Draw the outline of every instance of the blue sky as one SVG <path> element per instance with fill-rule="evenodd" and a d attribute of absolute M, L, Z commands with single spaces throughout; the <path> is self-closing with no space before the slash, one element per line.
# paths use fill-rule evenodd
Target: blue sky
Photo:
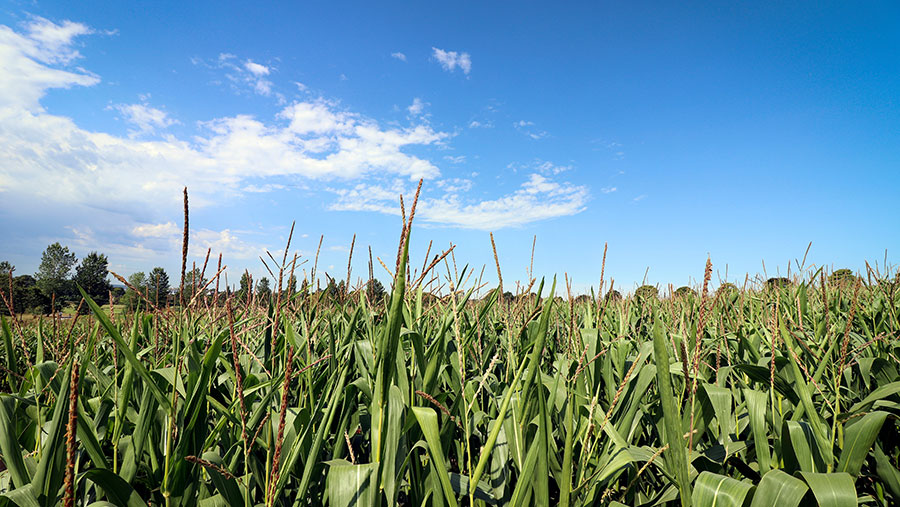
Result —
<path fill-rule="evenodd" d="M 0 10 L 0 256 L 15 263 L 18 274 L 35 272 L 43 248 L 58 240 L 82 256 L 94 249 L 107 253 L 113 270 L 125 274 L 162 265 L 174 273 L 180 262 L 180 189 L 187 184 L 191 195 L 192 261 L 201 262 L 208 248 L 223 253 L 233 283 L 244 268 L 262 276 L 261 253 L 282 251 L 291 222 L 297 221 L 293 247 L 311 266 L 320 235 L 325 234 L 319 269 L 343 279 L 352 235 L 357 234 L 353 276 L 365 276 L 367 245 L 390 266 L 399 232 L 399 193 L 410 198 L 419 177 L 426 178 L 413 238 L 412 263 L 420 266 L 429 240 L 434 252 L 455 243 L 457 263 L 485 268 L 485 281 L 496 280 L 488 232 L 494 232 L 506 285 L 526 276 L 535 235 L 535 275 L 569 274 L 578 293 L 598 284 L 604 242 L 609 244 L 606 277 L 628 292 L 643 280 L 660 285 L 696 283 L 710 254 L 719 279 L 742 282 L 746 273 L 783 273 L 813 242 L 806 264 L 862 270 L 865 262 L 891 263 L 900 244 L 900 100 L 900 6 L 894 2 L 745 5 L 637 3 L 450 3 L 398 2 L 388 6 L 329 2 L 244 5 L 227 3 L 4 2 Z"/>

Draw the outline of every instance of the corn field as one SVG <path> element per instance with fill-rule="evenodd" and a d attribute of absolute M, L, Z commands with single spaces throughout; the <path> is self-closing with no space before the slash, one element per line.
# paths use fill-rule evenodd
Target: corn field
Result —
<path fill-rule="evenodd" d="M 3 320 L 0 504 L 25 506 L 74 505 L 261 505 L 402 506 L 513 505 L 825 505 L 897 505 L 900 501 L 900 384 L 898 346 L 900 295 L 897 284 L 880 280 L 828 283 L 822 270 L 796 278 L 791 285 L 711 293 L 707 288 L 710 266 L 702 290 L 673 298 L 575 299 L 556 280 L 532 281 L 531 297 L 503 298 L 502 285 L 476 301 L 470 269 L 434 262 L 451 291 L 440 299 L 425 293 L 425 276 L 408 276 L 411 217 L 405 227 L 389 296 L 374 301 L 362 290 L 327 299 L 307 291 L 250 302 L 218 293 L 171 308 L 157 308 L 148 300 L 142 310 L 116 318 L 85 295 L 91 313 L 72 322 Z"/>

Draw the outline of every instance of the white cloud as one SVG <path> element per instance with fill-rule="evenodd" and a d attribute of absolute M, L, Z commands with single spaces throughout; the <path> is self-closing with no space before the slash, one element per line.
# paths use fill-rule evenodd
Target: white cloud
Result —
<path fill-rule="evenodd" d="M 422 116 L 424 112 L 426 107 L 431 104 L 422 101 L 419 97 L 415 97 L 411 105 L 407 109 L 411 116 Z"/>
<path fill-rule="evenodd" d="M 77 36 L 92 33 L 85 25 L 37 20 L 19 32 L 0 25 L 0 175 L 0 203 L 18 200 L 47 203 L 72 222 L 102 206 L 102 217 L 91 222 L 96 231 L 84 226 L 70 226 L 77 248 L 100 249 L 124 262 L 145 263 L 149 260 L 180 255 L 181 228 L 178 221 L 183 186 L 190 188 L 191 209 L 225 203 L 248 193 L 262 193 L 309 184 L 328 189 L 337 197 L 329 208 L 398 214 L 398 195 L 412 193 L 410 186 L 419 178 L 433 179 L 434 196 L 424 196 L 419 207 L 423 224 L 494 230 L 583 211 L 589 193 L 585 187 L 556 181 L 536 170 L 518 189 L 496 199 L 479 200 L 468 197 L 474 182 L 464 178 L 444 178 L 432 162 L 408 151 L 441 145 L 452 136 L 424 124 L 401 127 L 385 126 L 324 99 L 300 101 L 284 105 L 273 119 L 236 115 L 202 121 L 195 136 L 181 139 L 170 133 L 156 139 L 125 137 L 82 128 L 72 119 L 45 111 L 39 102 L 48 90 L 98 84 L 99 78 L 85 70 L 65 67 L 80 56 L 73 46 Z M 254 260 L 266 248 L 247 231 L 200 229 L 191 231 L 191 256 L 203 255 L 208 247 L 228 258 Z M 161 131 L 177 122 L 163 109 L 148 105 L 149 96 L 142 96 L 139 103 L 110 105 L 135 128 L 134 135 Z M 272 68 L 225 53 L 208 65 L 232 75 L 234 84 L 256 89 L 260 79 L 275 72 Z M 426 103 L 420 101 L 409 113 L 424 114 Z M 459 164 L 465 158 L 451 156 L 448 160 Z M 466 73 L 470 65 L 455 64 Z"/>
<path fill-rule="evenodd" d="M 551 162 L 538 159 L 534 159 L 533 161 L 526 163 L 513 162 L 507 165 L 507 168 L 512 170 L 515 174 L 520 171 L 537 172 L 545 176 L 554 176 L 572 169 L 572 165 L 558 165 Z"/>
<path fill-rule="evenodd" d="M 181 234 L 182 230 L 172 221 L 164 223 L 156 224 L 143 224 L 135 226 L 131 231 L 134 236 L 146 238 L 166 238 Z"/>
<path fill-rule="evenodd" d="M 472 129 L 477 128 L 493 128 L 493 122 L 489 121 L 483 121 L 473 120 L 469 123 L 468 127 Z"/>
<path fill-rule="evenodd" d="M 530 121 L 520 120 L 521 121 L 514 122 L 513 125 L 516 129 L 523 133 L 527 136 L 532 139 L 537 140 L 544 138 L 548 136 L 548 132 L 541 130 L 537 130 L 533 128 L 535 126 L 534 122 Z"/>
<path fill-rule="evenodd" d="M 262 76 L 269 75 L 270 69 L 265 66 L 252 61 L 248 59 L 244 64 L 244 68 L 252 74 L 256 76 Z"/>
<path fill-rule="evenodd" d="M 568 171 L 572 169 L 571 165 L 566 166 L 562 166 L 554 164 L 548 161 L 536 161 L 536 169 L 541 173 L 547 175 L 556 175 Z"/>
<path fill-rule="evenodd" d="M 645 194 L 641 194 L 633 199 L 633 201 L 637 202 L 641 201 L 647 197 L 647 195 Z"/>
<path fill-rule="evenodd" d="M 445 70 L 452 72 L 458 67 L 462 70 L 464 74 L 468 75 L 471 70 L 471 59 L 469 54 L 465 52 L 459 53 L 455 51 L 446 51 L 432 46 L 433 53 L 432 54 L 433 58 L 437 60 Z"/>
<path fill-rule="evenodd" d="M 468 192 L 473 188 L 473 183 L 471 180 L 463 178 L 451 178 L 449 179 L 445 179 L 437 180 L 436 183 L 437 187 L 448 193 Z"/>
<path fill-rule="evenodd" d="M 613 187 L 615 186 L 611 187 L 605 187 L 601 189 L 601 192 L 605 194 L 609 194 L 617 191 L 617 187 Z"/>
<path fill-rule="evenodd" d="M 169 118 L 166 112 L 143 103 L 141 104 L 118 104 L 110 106 L 121 114 L 124 120 L 132 124 L 135 128 L 130 131 L 131 137 L 136 137 L 141 135 L 153 133 L 160 129 L 164 129 L 179 122 L 176 120 Z"/>
<path fill-rule="evenodd" d="M 585 209 L 589 194 L 587 187 L 561 182 L 557 182 L 539 174 L 531 174 L 518 190 L 499 198 L 475 202 L 466 201 L 460 194 L 470 189 L 470 185 L 454 186 L 454 181 L 444 184 L 446 192 L 440 198 L 428 197 L 421 198 L 417 210 L 417 217 L 426 224 L 484 230 L 495 230 L 520 226 L 537 221 L 577 214 Z M 348 211 L 371 211 L 399 215 L 399 206 L 395 198 L 404 191 L 402 180 L 395 180 L 390 187 L 362 183 L 351 189 L 333 190 L 339 197 L 330 209 Z"/>
<path fill-rule="evenodd" d="M 80 57 L 79 52 L 71 47 L 73 38 L 93 32 L 84 25 L 67 21 L 59 25 L 42 18 L 34 18 L 24 26 L 26 32 L 18 33 L 6 26 L 0 25 L 0 104 L 0 111 L 12 107 L 22 107 L 34 111 L 41 111 L 39 101 L 49 89 L 77 86 L 90 86 L 99 82 L 99 77 L 82 70 L 73 71 L 50 67 L 47 65 L 66 65 Z"/>
<path fill-rule="evenodd" d="M 458 164 L 462 163 L 466 161 L 466 156 L 462 155 L 456 156 L 445 155 L 447 156 L 442 157 L 449 162 L 454 164 Z"/>
<path fill-rule="evenodd" d="M 405 54 L 401 52 L 395 52 L 390 54 L 392 57 L 401 61 L 406 62 L 407 58 Z"/>
<path fill-rule="evenodd" d="M 77 252 L 100 250 L 121 265 L 140 265 L 165 264 L 167 259 L 181 259 L 182 245 L 182 228 L 171 222 L 155 224 L 151 223 L 134 226 L 129 230 L 113 225 L 99 224 L 95 227 L 87 226 L 66 226 L 72 237 L 62 239 Z M 215 230 L 205 228 L 191 231 L 189 241 L 189 258 L 201 261 L 205 258 L 207 249 L 211 249 L 211 260 L 221 253 L 227 263 L 236 260 L 253 261 L 269 247 L 246 240 L 247 234 L 235 232 L 229 229 Z"/>
<path fill-rule="evenodd" d="M 266 247 L 250 243 L 244 240 L 228 229 L 217 231 L 207 229 L 203 229 L 191 234 L 190 242 L 199 247 L 192 250 L 196 255 L 205 255 L 206 250 L 211 248 L 211 252 L 222 253 L 224 257 L 230 259 L 253 260 L 264 254 Z"/>
<path fill-rule="evenodd" d="M 236 55 L 229 53 L 220 53 L 216 60 L 207 62 L 199 58 L 192 58 L 191 61 L 196 65 L 202 65 L 213 69 L 225 71 L 225 77 L 236 92 L 240 93 L 247 89 L 251 90 L 256 94 L 267 97 L 274 97 L 279 104 L 284 104 L 286 100 L 281 93 L 274 91 L 274 84 L 267 77 L 273 72 L 273 68 L 248 59 L 241 62 Z"/>
<path fill-rule="evenodd" d="M 266 193 L 271 192 L 277 190 L 282 190 L 288 188 L 284 185 L 278 184 L 267 184 L 261 185 L 251 184 L 245 186 L 240 189 L 244 192 L 253 193 Z"/>
<path fill-rule="evenodd" d="M 38 101 L 48 89 L 77 85 L 90 86 L 100 81 L 94 76 L 62 70 L 41 63 L 31 56 L 39 46 L 42 60 L 56 62 L 72 59 L 70 46 L 44 42 L 69 37 L 90 31 L 64 23 L 55 31 L 44 26 L 40 41 L 0 25 L 0 62 L 4 69 L 13 68 L 15 72 L 0 72 L 0 154 L 0 191 L 47 200 L 60 204 L 90 204 L 100 202 L 112 209 L 138 209 L 148 204 L 177 206 L 183 185 L 191 187 L 192 205 L 204 205 L 265 187 L 249 185 L 251 179 L 287 177 L 327 180 L 349 180 L 384 174 L 414 179 L 438 177 L 440 171 L 430 161 L 405 153 L 405 148 L 438 144 L 450 136 L 422 124 L 405 128 L 384 128 L 368 118 L 340 109 L 334 102 L 296 102 L 284 107 L 273 120 L 265 121 L 246 115 L 218 118 L 202 123 L 200 134 L 188 140 L 168 136 L 161 140 L 135 140 L 83 129 L 66 117 L 45 113 Z M 142 104 L 115 106 L 141 133 L 170 125 L 174 121 L 161 110 Z M 220 60 L 234 66 L 235 56 L 222 54 Z M 54 47 L 59 56 L 47 52 Z"/>
<path fill-rule="evenodd" d="M 65 20 L 62 24 L 57 24 L 41 17 L 33 16 L 25 26 L 27 38 L 31 43 L 23 46 L 27 55 L 48 64 L 68 64 L 81 57 L 80 53 L 71 46 L 72 40 L 78 36 L 94 33 L 94 31 L 85 25 Z"/>

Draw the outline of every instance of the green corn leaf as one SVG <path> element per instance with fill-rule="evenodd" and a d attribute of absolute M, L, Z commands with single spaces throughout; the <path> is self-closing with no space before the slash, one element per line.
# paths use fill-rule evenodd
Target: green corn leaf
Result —
<path fill-rule="evenodd" d="M 143 380 L 145 388 L 149 389 L 154 396 L 161 407 L 167 411 L 172 407 L 170 401 L 153 380 L 147 370 L 129 347 L 105 313 L 87 294 L 79 285 L 78 289 L 94 314 L 103 326 L 109 335 L 117 344 L 120 350 L 128 361 Z"/>
<path fill-rule="evenodd" d="M 768 405 L 768 400 L 765 392 L 745 388 L 743 391 L 746 402 L 755 449 L 760 472 L 764 474 L 771 469 L 771 452 L 768 439 L 768 430 L 766 422 L 766 413 Z"/>
<path fill-rule="evenodd" d="M 877 411 L 868 413 L 844 428 L 844 445 L 836 471 L 849 473 L 853 476 L 858 476 L 863 464 L 887 417 L 888 412 Z"/>
<path fill-rule="evenodd" d="M 813 431 L 807 422 L 785 421 L 782 431 L 781 442 L 782 455 L 784 460 L 784 468 L 792 473 L 801 470 L 807 472 L 823 472 L 825 466 L 818 452 Z"/>
<path fill-rule="evenodd" d="M 84 473 L 79 477 L 78 481 L 88 480 L 99 486 L 104 492 L 109 500 L 114 504 L 118 506 L 137 507 L 146 507 L 147 505 L 129 483 L 109 470 L 99 469 L 93 469 Z"/>
<path fill-rule="evenodd" d="M 762 478 L 753 496 L 751 507 L 770 507 L 774 506 L 797 507 L 803 499 L 809 489 L 803 481 L 783 472 L 777 469 L 773 469 L 766 473 Z"/>
<path fill-rule="evenodd" d="M 5 317 L 0 314 L 0 332 L 2 332 L 4 342 L 6 358 L 6 368 L 9 373 L 8 376 L 8 383 L 11 388 L 17 384 L 13 375 L 13 372 L 18 372 L 17 355 L 13 343 L 12 334 L 8 323 Z"/>
<path fill-rule="evenodd" d="M 741 507 L 753 489 L 753 485 L 725 476 L 708 472 L 702 472 L 696 480 L 693 490 L 692 502 L 697 506 L 734 507 Z"/>
<path fill-rule="evenodd" d="M 327 490 L 329 505 L 335 507 L 374 506 L 379 505 L 378 471 L 379 463 L 354 465 L 342 460 L 334 460 L 346 464 L 329 463 L 327 482 Z"/>
<path fill-rule="evenodd" d="M 432 461 L 432 470 L 438 476 L 443 491 L 444 499 L 449 506 L 456 507 L 457 503 L 454 491 L 450 482 L 448 471 L 449 469 L 444 459 L 444 453 L 440 441 L 437 419 L 437 416 L 433 409 L 425 407 L 412 407 L 412 411 L 425 437 L 429 452 L 429 456 Z"/>
<path fill-rule="evenodd" d="M 667 443 L 670 448 L 665 452 L 670 468 L 674 470 L 681 503 L 682 507 L 691 505 L 691 489 L 685 452 L 685 445 L 681 427 L 681 419 L 672 388 L 669 364 L 668 344 L 664 336 L 662 326 L 658 316 L 654 315 L 653 335 L 654 353 L 657 369 L 657 382 L 665 426 Z"/>
<path fill-rule="evenodd" d="M 900 500 L 900 471 L 892 463 L 890 459 L 884 452 L 879 444 L 875 444 L 873 448 L 873 453 L 876 464 L 876 472 L 878 476 L 884 483 L 887 489 L 890 493 L 894 497 L 895 501 Z"/>
<path fill-rule="evenodd" d="M 0 396 L 0 452 L 10 474 L 12 481 L 16 488 L 21 488 L 30 483 L 31 479 L 30 475 L 22 457 L 23 453 L 18 441 L 16 432 L 12 423 L 13 419 L 13 411 L 15 404 L 15 400 L 7 396 Z"/>
<path fill-rule="evenodd" d="M 798 472 L 796 475 L 803 479 L 809 487 L 813 494 L 817 503 L 821 507 L 847 507 L 857 505 L 857 496 L 853 479 L 851 475 L 846 473 L 822 473 Z"/>
<path fill-rule="evenodd" d="M 51 503 L 55 502 L 58 493 L 62 485 L 64 474 L 65 454 L 65 437 L 68 412 L 69 384 L 68 380 L 72 373 L 72 362 L 70 361 L 66 367 L 61 378 L 67 381 L 59 381 L 59 389 L 56 395 L 56 401 L 48 432 L 43 446 L 40 461 L 32 478 L 31 487 L 32 491 L 38 498 Z"/>

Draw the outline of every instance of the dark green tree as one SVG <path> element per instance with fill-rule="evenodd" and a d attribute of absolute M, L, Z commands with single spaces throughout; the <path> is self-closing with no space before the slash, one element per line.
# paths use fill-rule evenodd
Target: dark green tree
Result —
<path fill-rule="evenodd" d="M 850 269 L 843 268 L 834 271 L 828 278 L 829 282 L 836 285 L 841 284 L 849 284 L 854 282 L 856 278 L 853 273 Z"/>
<path fill-rule="evenodd" d="M 50 299 L 45 296 L 37 287 L 35 279 L 29 275 L 21 275 L 13 278 L 12 287 L 12 300 L 13 308 L 18 316 L 24 313 L 45 314 L 50 312 Z M 9 311 L 5 304 L 0 304 L 0 314 L 8 315 Z M 5 295 L 8 291 L 8 280 L 1 286 Z"/>
<path fill-rule="evenodd" d="M 784 277 L 773 277 L 766 280 L 765 284 L 766 288 L 782 288 L 790 286 L 792 282 L 788 278 Z"/>
<path fill-rule="evenodd" d="M 287 292 L 287 294 L 292 294 L 296 293 L 297 284 L 297 280 L 295 275 L 291 274 L 286 285 L 285 289 Z"/>
<path fill-rule="evenodd" d="M 201 292 L 207 281 L 202 275 L 200 268 L 194 267 L 193 269 L 185 273 L 183 301 L 186 306 L 188 304 L 193 300 L 194 296 L 197 292 Z M 180 301 L 181 294 L 176 294 L 176 301 Z"/>
<path fill-rule="evenodd" d="M 107 278 L 107 274 L 108 260 L 106 256 L 95 251 L 93 251 L 83 258 L 80 264 L 76 267 L 76 271 L 74 279 L 75 283 L 82 287 L 89 296 L 96 302 L 101 305 L 108 301 L 111 285 Z M 81 307 L 86 310 L 85 306 Z"/>
<path fill-rule="evenodd" d="M 370 302 L 375 303 L 381 302 L 386 292 L 381 282 L 376 279 L 372 278 L 367 283 L 366 287 L 367 297 Z"/>
<path fill-rule="evenodd" d="M 680 297 L 695 296 L 697 295 L 696 291 L 690 287 L 686 286 L 682 286 L 677 289 L 674 294 L 676 297 Z"/>
<path fill-rule="evenodd" d="M 655 299 L 658 295 L 658 291 L 657 287 L 650 285 L 643 285 L 636 289 L 634 294 L 635 298 L 643 300 L 646 299 Z"/>
<path fill-rule="evenodd" d="M 147 284 L 149 292 L 149 299 L 157 305 L 161 307 L 167 304 L 170 288 L 170 283 L 168 275 L 162 267 L 154 267 L 147 277 Z"/>
<path fill-rule="evenodd" d="M 75 254 L 57 242 L 48 246 L 43 253 L 41 263 L 35 277 L 37 287 L 46 297 L 51 298 L 55 295 L 56 299 L 57 310 L 61 308 L 64 302 L 73 296 L 73 288 L 70 278 L 70 274 L 77 261 Z"/>
<path fill-rule="evenodd" d="M 259 301 L 267 301 L 271 294 L 272 293 L 270 285 L 270 281 L 266 277 L 262 277 L 258 282 L 256 287 L 257 297 Z"/>
<path fill-rule="evenodd" d="M 121 301 L 129 310 L 133 310 L 143 305 L 142 299 L 136 290 L 145 295 L 147 291 L 148 281 L 144 272 L 136 272 L 129 276 L 128 281 L 135 288 L 128 287 Z"/>
<path fill-rule="evenodd" d="M 6 261 L 2 261 L 0 264 L 0 284 L 5 285 L 8 281 L 8 276 L 15 271 L 15 267 L 10 262 Z"/>
<path fill-rule="evenodd" d="M 240 302 L 247 303 L 249 295 L 248 295 L 252 287 L 252 278 L 248 271 L 245 271 L 242 275 L 240 281 L 240 287 L 238 292 L 237 297 Z"/>
<path fill-rule="evenodd" d="M 717 296 L 722 297 L 735 294 L 739 292 L 738 288 L 732 283 L 724 283 L 717 288 L 716 293 Z"/>

